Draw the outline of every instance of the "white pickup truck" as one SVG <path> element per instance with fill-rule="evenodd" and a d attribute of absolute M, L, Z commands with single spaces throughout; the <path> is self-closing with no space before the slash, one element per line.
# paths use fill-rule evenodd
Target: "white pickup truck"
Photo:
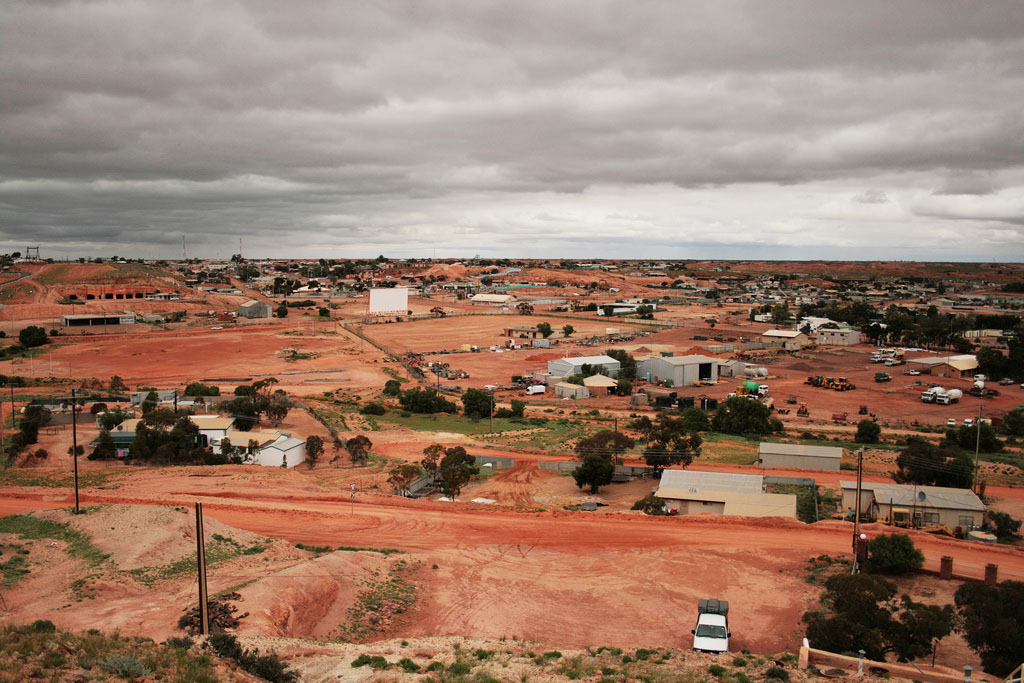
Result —
<path fill-rule="evenodd" d="M 716 599 L 700 599 L 698 607 L 698 618 L 696 626 L 692 631 L 694 636 L 692 650 L 701 652 L 716 653 L 727 652 L 729 648 L 729 639 L 731 635 L 728 622 L 728 615 L 729 607 L 728 602 Z"/>

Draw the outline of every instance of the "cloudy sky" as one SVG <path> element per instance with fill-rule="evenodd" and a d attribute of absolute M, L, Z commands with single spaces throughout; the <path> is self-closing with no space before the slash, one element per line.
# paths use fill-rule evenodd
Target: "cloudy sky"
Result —
<path fill-rule="evenodd" d="M 538 1 L 350 2 L 117 1 L 79 2 L 2 0 L 0 8 L 0 252 L 40 244 L 42 256 L 181 256 L 183 235 L 189 256 L 228 256 L 242 247 L 245 256 L 437 256 L 1024 260 L 1024 5 L 1020 2 L 746 2 Z"/>

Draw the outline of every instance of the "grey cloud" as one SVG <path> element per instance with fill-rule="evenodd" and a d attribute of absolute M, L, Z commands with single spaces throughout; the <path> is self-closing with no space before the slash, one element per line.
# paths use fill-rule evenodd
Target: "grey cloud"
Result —
<path fill-rule="evenodd" d="M 279 250 L 283 232 L 294 249 L 421 249 L 447 234 L 520 251 L 526 238 L 557 252 L 576 243 L 577 236 L 551 227 L 581 221 L 581 234 L 599 238 L 610 256 L 624 221 L 614 206 L 622 187 L 661 188 L 681 202 L 698 193 L 719 212 L 650 210 L 630 199 L 626 209 L 646 216 L 629 235 L 639 245 L 670 244 L 679 231 L 722 232 L 721 245 L 738 241 L 720 226 L 743 225 L 748 243 L 788 242 L 789 228 L 814 211 L 837 216 L 864 187 L 886 187 L 885 198 L 918 209 L 838 218 L 836 239 L 818 230 L 813 237 L 822 249 L 855 244 L 842 220 L 891 221 L 887 235 L 923 229 L 916 220 L 1017 223 L 1012 211 L 974 211 L 930 203 L 918 194 L 973 195 L 1024 190 L 1024 16 L 1016 3 L 618 2 L 605 1 L 496 3 L 469 0 L 447 3 L 196 2 L 7 3 L 0 52 L 0 241 L 15 244 L 28 229 L 54 246 L 117 243 L 142 255 L 186 235 L 213 244 L 247 233 L 252 241 Z M 1006 259 L 1003 243 L 984 232 L 972 249 Z M 752 198 L 764 203 L 758 213 L 735 206 Z M 778 191 L 770 201 L 750 183 Z M 406 229 L 404 241 L 383 231 Z"/>

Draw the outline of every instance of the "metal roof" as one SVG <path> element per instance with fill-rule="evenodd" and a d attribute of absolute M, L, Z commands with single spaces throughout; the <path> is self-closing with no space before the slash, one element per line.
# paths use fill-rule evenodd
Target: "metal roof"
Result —
<path fill-rule="evenodd" d="M 619 361 L 607 355 L 595 355 L 597 356 L 566 357 L 555 359 L 548 362 L 565 361 L 575 366 L 581 366 L 584 364 L 596 365 L 594 364 L 614 364 L 618 365 Z"/>
<path fill-rule="evenodd" d="M 969 489 L 931 486 L 921 486 L 868 482 L 862 482 L 862 489 L 873 493 L 876 503 L 887 505 L 891 501 L 894 506 L 911 507 L 915 505 L 939 508 L 980 511 L 984 511 L 985 507 L 981 500 Z M 840 485 L 845 490 L 856 491 L 856 481 L 841 481 Z"/>
<path fill-rule="evenodd" d="M 763 476 L 757 475 L 691 470 L 668 469 L 663 472 L 659 489 L 680 489 L 692 492 L 705 491 L 711 491 L 761 494 L 763 486 Z"/>
<path fill-rule="evenodd" d="M 601 386 L 608 387 L 617 386 L 616 380 L 599 374 L 584 378 L 584 385 L 588 387 L 593 386 Z"/>
<path fill-rule="evenodd" d="M 792 494 L 773 494 L 730 491 L 693 491 L 683 488 L 671 488 L 659 487 L 655 496 L 667 500 L 679 500 L 717 502 L 725 504 L 722 514 L 751 517 L 778 516 L 796 518 L 796 496 Z"/>
<path fill-rule="evenodd" d="M 655 357 L 674 366 L 719 362 L 717 358 L 700 355 L 689 355 L 685 356 L 667 356 Z"/>
<path fill-rule="evenodd" d="M 759 443 L 759 455 L 770 454 L 776 454 L 815 457 L 831 458 L 840 459 L 844 450 L 840 447 L 811 446 L 795 444 L 766 442 Z"/>

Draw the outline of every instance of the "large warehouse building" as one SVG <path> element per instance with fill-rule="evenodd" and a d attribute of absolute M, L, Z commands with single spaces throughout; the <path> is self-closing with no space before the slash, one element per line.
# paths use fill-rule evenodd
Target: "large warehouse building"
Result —
<path fill-rule="evenodd" d="M 135 324 L 137 318 L 132 314 L 117 314 L 103 315 L 73 314 L 73 315 L 61 315 L 61 325 L 65 327 L 84 327 Z"/>
<path fill-rule="evenodd" d="M 759 466 L 769 468 L 798 469 L 808 469 L 834 471 L 839 471 L 843 448 L 837 447 L 809 446 L 794 444 L 761 442 L 759 446 Z"/>
<path fill-rule="evenodd" d="M 676 357 L 652 357 L 638 362 L 637 372 L 638 376 L 653 382 L 671 381 L 673 386 L 688 386 L 698 381 L 705 382 L 718 382 L 719 363 L 717 359 L 700 355 L 689 355 Z"/>
<path fill-rule="evenodd" d="M 620 362 L 606 355 L 596 355 L 598 356 L 566 357 L 548 361 L 548 373 L 553 376 L 560 377 L 565 377 L 577 374 L 582 374 L 583 365 L 587 365 L 610 377 L 616 377 L 620 369 Z"/>

